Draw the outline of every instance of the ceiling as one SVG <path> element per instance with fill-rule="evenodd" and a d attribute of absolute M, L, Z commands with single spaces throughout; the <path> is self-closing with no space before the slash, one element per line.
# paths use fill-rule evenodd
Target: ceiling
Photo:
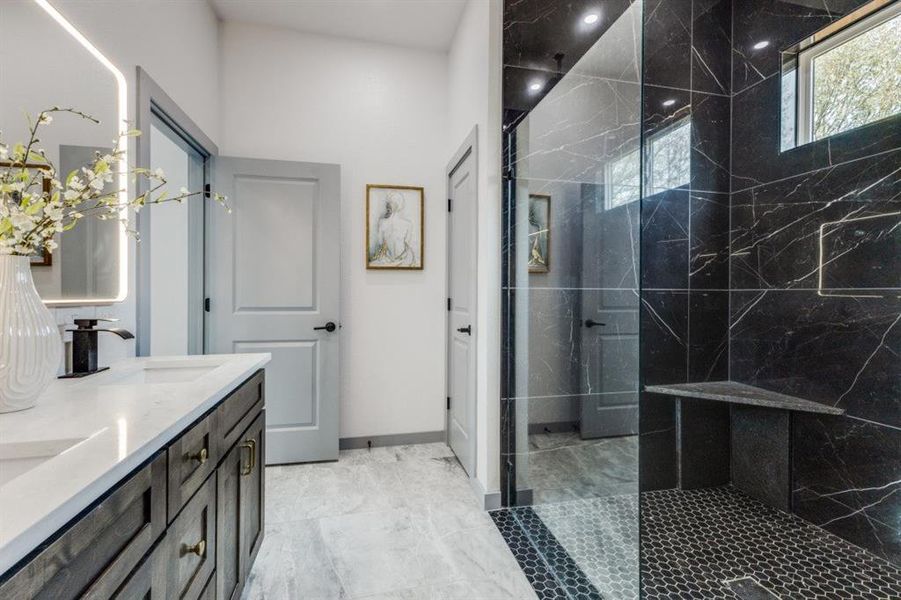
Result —
<path fill-rule="evenodd" d="M 286 28 L 304 32 L 426 49 L 445 50 L 449 48 L 467 0 L 213 0 L 209 0 L 220 19 Z"/>

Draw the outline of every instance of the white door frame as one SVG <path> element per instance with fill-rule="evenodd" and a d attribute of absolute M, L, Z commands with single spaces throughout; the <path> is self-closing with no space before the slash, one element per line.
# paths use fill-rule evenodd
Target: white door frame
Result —
<path fill-rule="evenodd" d="M 141 66 L 136 68 L 136 125 L 144 134 L 136 138 L 136 163 L 139 167 L 150 168 L 152 163 L 150 133 L 153 116 L 158 116 L 197 150 L 204 158 L 204 184 L 212 183 L 212 162 L 218 154 L 218 147 L 203 131 L 150 76 Z M 136 356 L 150 356 L 150 256 L 151 210 L 140 211 L 136 217 L 136 227 L 139 236 L 146 243 L 136 245 L 135 271 L 136 285 Z M 208 293 L 203 284 L 200 297 L 188 298 L 194 307 L 189 314 L 189 325 L 196 339 L 196 354 L 206 353 L 205 315 L 200 304 Z M 203 239 L 190 241 L 191 251 L 201 254 L 199 272 L 191 273 L 191 277 L 200 277 L 205 280 L 207 253 L 205 239 L 207 234 L 206 201 L 200 204 L 199 228 L 203 230 Z M 149 191 L 149 183 L 146 178 L 138 177 L 135 192 L 139 194 Z"/>
<path fill-rule="evenodd" d="M 449 203 L 447 215 L 451 212 L 450 200 L 452 188 L 451 179 L 453 174 L 463 161 L 471 156 L 473 160 L 472 172 L 474 180 L 473 191 L 472 226 L 474 250 L 473 255 L 475 264 L 478 265 L 478 206 L 479 202 L 478 185 L 478 126 L 474 125 L 472 129 L 449 161 L 446 170 L 446 195 Z M 477 383 L 477 342 L 479 331 L 477 324 L 477 314 L 478 282 L 477 273 L 473 271 L 473 284 L 471 288 L 472 323 L 471 346 L 473 358 L 469 376 L 473 381 L 472 389 L 475 416 L 478 410 Z M 446 395 L 449 399 L 451 348 L 452 338 L 449 334 L 451 322 L 450 315 L 450 303 L 445 308 L 445 382 L 444 387 Z M 449 216 L 446 220 L 446 257 L 445 298 L 450 300 L 451 254 L 452 239 L 451 234 L 452 220 Z M 470 433 L 472 464 L 472 473 L 468 473 L 470 478 L 475 479 L 478 460 L 478 445 L 477 441 L 478 419 L 476 415 L 472 420 L 473 427 Z M 446 403 L 445 428 L 446 444 L 450 444 L 450 426 L 451 412 Z"/>

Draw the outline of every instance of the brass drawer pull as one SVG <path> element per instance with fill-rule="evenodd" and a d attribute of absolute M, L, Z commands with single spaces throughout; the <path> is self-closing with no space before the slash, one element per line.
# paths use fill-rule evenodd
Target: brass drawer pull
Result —
<path fill-rule="evenodd" d="M 242 469 L 241 474 L 243 477 L 251 474 L 255 468 L 256 464 L 256 440 L 252 439 L 249 439 L 244 441 L 241 445 L 242 448 L 246 448 L 250 450 L 250 460 L 249 465 Z"/>
<path fill-rule="evenodd" d="M 208 449 L 205 447 L 198 452 L 194 454 L 190 454 L 186 455 L 186 460 L 194 460 L 198 461 L 201 466 L 206 463 L 209 457 Z"/>
<path fill-rule="evenodd" d="M 205 555 L 206 545 L 206 540 L 200 540 L 196 545 L 190 546 L 185 545 L 182 551 L 182 556 L 189 554 L 195 554 L 199 557 L 203 557 Z"/>

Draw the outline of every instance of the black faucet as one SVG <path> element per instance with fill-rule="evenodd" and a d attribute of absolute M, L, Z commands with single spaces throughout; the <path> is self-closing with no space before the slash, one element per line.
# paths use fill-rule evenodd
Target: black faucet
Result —
<path fill-rule="evenodd" d="M 99 321 L 114 322 L 118 319 L 92 318 L 83 318 L 81 319 L 74 319 L 74 323 L 78 328 L 66 330 L 72 332 L 72 373 L 60 377 L 65 378 L 81 377 L 105 370 L 110 367 L 98 368 L 98 332 L 112 332 L 125 340 L 134 338 L 133 334 L 125 329 L 112 327 L 108 328 L 96 328 Z"/>

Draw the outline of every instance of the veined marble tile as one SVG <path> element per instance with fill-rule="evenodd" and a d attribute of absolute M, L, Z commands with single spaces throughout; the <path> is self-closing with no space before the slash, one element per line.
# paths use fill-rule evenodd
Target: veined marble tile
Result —
<path fill-rule="evenodd" d="M 327 518 L 320 521 L 321 532 L 328 554 L 337 573 L 351 595 L 355 596 L 452 581 L 452 571 L 450 562 L 432 538 L 421 535 L 414 526 L 408 512 L 404 510 L 389 511 Z"/>
<path fill-rule="evenodd" d="M 480 599 L 515 600 L 535 597 L 526 579 L 472 491 L 468 478 L 446 444 L 419 445 L 343 451 L 336 463 L 267 467 L 267 533 L 244 598 L 288 598 L 319 599 L 368 598 L 374 600 L 459 600 Z M 315 570 L 315 576 L 305 575 L 303 569 Z"/>
<path fill-rule="evenodd" d="M 399 590 L 360 597 L 360 600 L 501 600 L 523 600 L 536 598 L 534 591 L 525 582 L 525 587 L 519 586 L 514 590 L 507 589 L 497 581 L 489 580 L 465 580 L 450 583 Z"/>
<path fill-rule="evenodd" d="M 392 482 L 386 482 L 377 475 L 372 465 L 346 467 L 340 464 L 330 465 L 296 465 L 281 467 L 267 468 L 267 490 L 266 499 L 267 521 L 276 523 L 301 519 L 318 518 L 361 512 L 368 512 L 398 508 L 403 499 L 387 493 L 392 487 Z"/>
<path fill-rule="evenodd" d="M 269 599 L 280 600 L 291 598 L 316 598 L 340 600 L 349 597 L 330 562 L 316 520 L 311 519 L 276 525 L 267 525 L 265 538 L 242 595 L 243 600 Z"/>

